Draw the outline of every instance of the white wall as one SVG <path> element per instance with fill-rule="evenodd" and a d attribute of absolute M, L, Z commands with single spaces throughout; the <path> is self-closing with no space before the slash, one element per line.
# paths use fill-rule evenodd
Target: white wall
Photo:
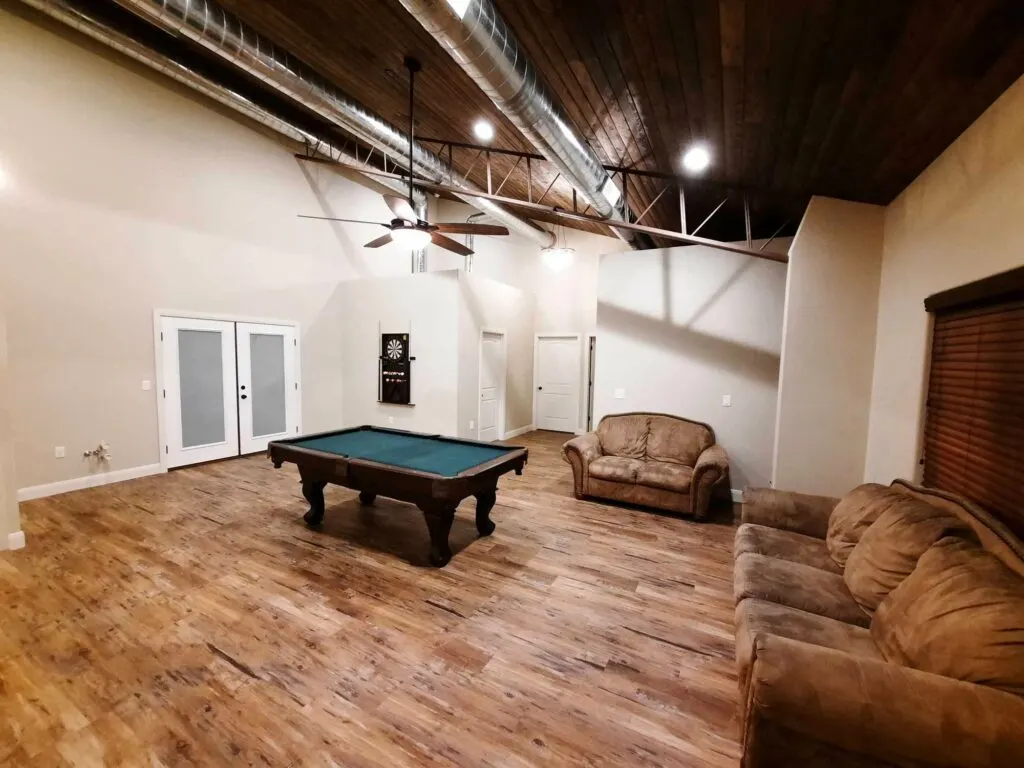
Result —
<path fill-rule="evenodd" d="M 608 413 L 635 411 L 663 412 L 709 423 L 730 455 L 733 488 L 769 484 L 771 468 L 786 275 L 786 265 L 699 246 L 609 254 L 600 263 L 595 392 L 595 422 Z M 732 395 L 732 407 L 722 407 L 722 395 Z M 623 399 L 615 398 L 615 389 L 625 390 Z"/>
<path fill-rule="evenodd" d="M 983 115 L 916 179 L 886 210 L 877 335 L 865 479 L 886 482 L 895 477 L 916 477 L 921 436 L 930 322 L 922 301 L 931 294 L 1024 264 L 1024 77 L 1008 89 Z"/>
<path fill-rule="evenodd" d="M 339 308 L 339 322 L 342 329 L 343 406 L 344 424 L 336 423 L 327 428 L 367 424 L 434 433 L 456 434 L 458 429 L 459 306 L 460 300 L 458 271 L 450 270 L 399 277 L 369 279 L 342 283 L 333 300 Z M 411 333 L 410 353 L 417 359 L 411 363 L 411 396 L 414 407 L 378 403 L 380 333 L 406 333 Z"/>
<path fill-rule="evenodd" d="M 16 486 L 14 459 L 14 448 L 10 417 L 11 403 L 7 360 L 6 327 L 2 304 L 0 304 L 0 551 L 8 547 L 10 534 L 18 532 L 20 528 L 19 512 L 16 497 Z"/>
<path fill-rule="evenodd" d="M 459 274 L 459 382 L 458 389 L 459 411 L 457 436 L 478 439 L 480 359 L 481 334 L 485 330 L 504 331 L 506 362 L 504 431 L 508 432 L 530 425 L 532 420 L 533 370 L 533 337 L 530 321 L 536 308 L 532 295 L 511 286 L 473 274 Z"/>
<path fill-rule="evenodd" d="M 774 457 L 774 485 L 783 489 L 807 493 L 840 496 L 862 481 L 868 429 L 868 411 L 871 395 L 877 301 L 881 258 L 884 208 L 823 197 L 812 197 L 790 251 Z"/>

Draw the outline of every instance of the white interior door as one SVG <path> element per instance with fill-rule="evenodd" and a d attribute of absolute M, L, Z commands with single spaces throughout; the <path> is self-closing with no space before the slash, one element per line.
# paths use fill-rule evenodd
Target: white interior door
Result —
<path fill-rule="evenodd" d="M 505 365 L 504 336 L 498 333 L 484 332 L 481 338 L 480 371 L 480 399 L 478 423 L 478 439 L 485 441 L 494 441 L 502 438 L 504 431 L 504 383 L 506 374 Z"/>
<path fill-rule="evenodd" d="M 288 326 L 245 323 L 239 322 L 237 326 L 238 408 L 240 452 L 244 454 L 264 451 L 269 441 L 299 434 L 298 356 L 295 328 Z"/>
<path fill-rule="evenodd" d="M 165 458 L 167 466 L 173 467 L 235 456 L 239 453 L 238 414 L 236 401 L 235 324 L 231 322 L 167 317 L 161 317 L 161 330 L 165 435 Z"/>
<path fill-rule="evenodd" d="M 536 371 L 536 425 L 540 429 L 568 432 L 576 432 L 579 410 L 579 394 L 581 373 L 579 337 L 573 336 L 546 336 L 537 338 Z"/>

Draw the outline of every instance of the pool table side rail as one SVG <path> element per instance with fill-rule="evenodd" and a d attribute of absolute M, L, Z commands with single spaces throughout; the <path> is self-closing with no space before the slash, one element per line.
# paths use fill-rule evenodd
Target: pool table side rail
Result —
<path fill-rule="evenodd" d="M 506 448 L 510 450 L 521 448 L 523 446 L 508 446 L 477 440 L 450 437 L 436 433 L 429 433 L 375 426 L 371 425 L 363 425 L 356 427 L 330 430 L 272 441 L 277 443 L 288 444 L 293 444 L 324 437 L 361 431 L 375 431 L 403 435 L 407 435 L 446 442 L 474 445 L 491 448 Z"/>

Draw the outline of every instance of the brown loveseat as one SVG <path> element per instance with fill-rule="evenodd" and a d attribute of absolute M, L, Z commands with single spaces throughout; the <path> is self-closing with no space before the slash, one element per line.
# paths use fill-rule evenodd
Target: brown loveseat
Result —
<path fill-rule="evenodd" d="M 714 488 L 728 478 L 728 458 L 724 449 L 716 445 L 714 432 L 708 425 L 674 416 L 648 413 L 626 413 L 604 416 L 596 431 L 571 440 L 563 446 L 563 456 L 573 468 L 575 498 L 594 497 L 618 500 L 691 515 L 699 519 L 706 515 Z"/>
<path fill-rule="evenodd" d="M 747 489 L 735 542 L 736 634 L 744 768 L 795 766 L 859 767 L 864 766 L 1024 766 L 1024 544 L 990 515 L 955 496 L 897 481 L 890 486 L 864 485 L 840 500 L 764 489 Z"/>

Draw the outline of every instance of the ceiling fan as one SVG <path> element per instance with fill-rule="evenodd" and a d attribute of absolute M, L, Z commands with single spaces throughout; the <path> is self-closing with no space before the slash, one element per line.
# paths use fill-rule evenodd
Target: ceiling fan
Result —
<path fill-rule="evenodd" d="M 505 226 L 470 223 L 433 223 L 418 218 L 412 203 L 414 186 L 412 173 L 414 136 L 413 131 L 413 122 L 415 75 L 422 67 L 417 59 L 406 56 L 404 63 L 409 72 L 409 178 L 409 190 L 407 199 L 394 195 L 383 195 L 385 201 L 395 217 L 389 222 L 379 222 L 323 216 L 298 215 L 303 218 L 378 225 L 389 229 L 388 233 L 366 243 L 363 247 L 376 248 L 394 242 L 414 250 L 422 249 L 430 243 L 461 255 L 471 255 L 473 250 L 443 234 L 498 235 L 508 235 L 509 231 Z"/>

